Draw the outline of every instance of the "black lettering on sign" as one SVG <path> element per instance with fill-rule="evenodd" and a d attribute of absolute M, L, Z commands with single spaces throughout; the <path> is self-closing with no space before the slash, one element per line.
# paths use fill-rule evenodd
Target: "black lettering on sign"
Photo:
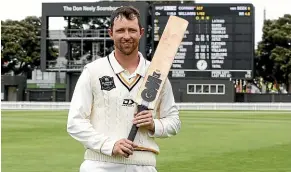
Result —
<path fill-rule="evenodd" d="M 154 72 L 153 73 L 153 74 L 148 76 L 145 86 L 146 89 L 143 90 L 141 94 L 142 98 L 143 99 L 148 102 L 151 102 L 155 100 L 157 93 L 160 87 L 160 85 L 162 81 L 160 78 L 161 74 Z"/>

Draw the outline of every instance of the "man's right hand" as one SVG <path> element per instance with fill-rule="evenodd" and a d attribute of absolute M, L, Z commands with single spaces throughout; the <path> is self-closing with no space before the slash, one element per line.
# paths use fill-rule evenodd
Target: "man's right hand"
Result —
<path fill-rule="evenodd" d="M 124 157 L 127 158 L 130 156 L 128 155 L 132 155 L 135 147 L 136 147 L 138 146 L 131 141 L 127 139 L 122 139 L 118 141 L 114 144 L 113 150 L 113 154 L 114 156 L 119 155 Z"/>

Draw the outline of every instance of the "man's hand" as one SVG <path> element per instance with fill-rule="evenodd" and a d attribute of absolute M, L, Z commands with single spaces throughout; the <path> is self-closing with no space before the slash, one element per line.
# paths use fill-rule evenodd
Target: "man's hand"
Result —
<path fill-rule="evenodd" d="M 154 133 L 155 129 L 155 127 L 152 114 L 151 111 L 147 110 L 143 111 L 141 111 L 141 112 L 135 115 L 133 122 L 133 124 L 136 124 L 138 128 L 139 127 L 143 127 L 146 128 L 152 132 Z"/>
<path fill-rule="evenodd" d="M 125 139 L 122 139 L 118 141 L 114 144 L 113 150 L 113 154 L 114 156 L 116 155 L 120 155 L 126 158 L 128 158 L 130 154 L 131 156 L 133 153 L 134 148 L 138 146 L 129 140 Z"/>

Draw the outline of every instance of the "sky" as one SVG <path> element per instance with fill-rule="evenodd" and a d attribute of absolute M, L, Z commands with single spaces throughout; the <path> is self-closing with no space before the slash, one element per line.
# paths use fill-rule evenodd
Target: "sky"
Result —
<path fill-rule="evenodd" d="M 256 43 L 261 40 L 264 14 L 264 9 L 266 9 L 266 19 L 276 19 L 283 16 L 285 14 L 291 14 L 291 0 L 196 0 L 197 3 L 252 3 L 255 7 L 255 41 Z M 59 1 L 55 0 L 6 0 L 8 1 L 2 0 L 0 7 L 0 16 L 1 20 L 11 19 L 15 20 L 19 20 L 23 19 L 27 16 L 41 16 L 41 12 L 42 2 L 94 2 L 97 0 L 63 0 Z M 58 30 L 63 28 L 64 23 L 63 19 L 59 18 L 59 19 L 50 20 L 50 29 Z"/>

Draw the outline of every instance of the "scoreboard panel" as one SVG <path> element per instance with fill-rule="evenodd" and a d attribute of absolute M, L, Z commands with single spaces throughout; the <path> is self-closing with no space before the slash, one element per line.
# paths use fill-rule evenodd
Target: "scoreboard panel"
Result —
<path fill-rule="evenodd" d="M 173 15 L 181 17 L 189 21 L 189 25 L 175 58 L 169 74 L 169 78 L 175 78 L 179 79 L 186 78 L 208 78 L 215 79 L 213 78 L 224 79 L 228 78 L 239 79 L 249 79 L 253 77 L 254 59 L 254 34 L 255 30 L 254 23 L 254 6 L 251 4 L 190 4 L 180 4 L 176 3 L 170 4 L 164 4 L 163 3 L 153 5 L 152 12 L 154 50 L 158 43 L 170 15 Z"/>

